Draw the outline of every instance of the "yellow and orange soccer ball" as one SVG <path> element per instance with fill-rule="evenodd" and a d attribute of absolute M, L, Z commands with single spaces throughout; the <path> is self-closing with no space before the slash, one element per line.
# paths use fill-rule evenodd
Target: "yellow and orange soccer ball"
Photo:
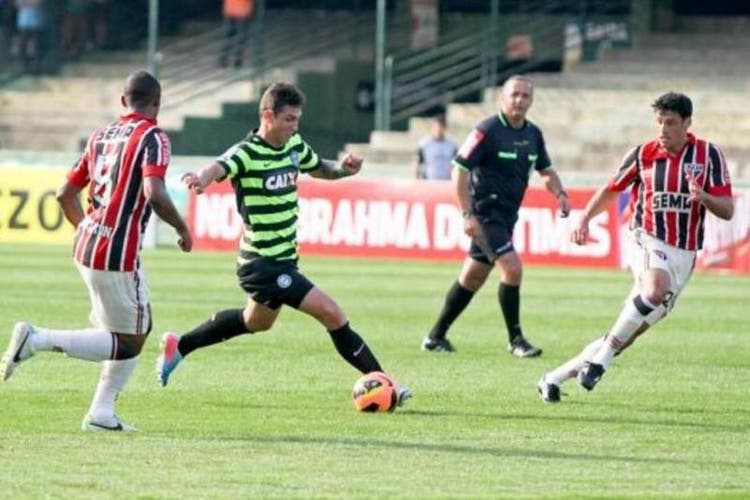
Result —
<path fill-rule="evenodd" d="M 396 380 L 387 374 L 382 372 L 371 372 L 364 375 L 357 380 L 354 385 L 352 395 L 354 405 L 358 411 L 367 412 L 384 412 L 393 411 L 397 405 L 399 392 L 400 388 Z"/>

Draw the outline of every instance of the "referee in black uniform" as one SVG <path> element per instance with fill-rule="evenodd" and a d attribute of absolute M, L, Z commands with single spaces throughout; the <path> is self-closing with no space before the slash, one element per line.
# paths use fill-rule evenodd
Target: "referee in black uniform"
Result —
<path fill-rule="evenodd" d="M 566 217 L 569 212 L 568 198 L 559 177 L 551 165 L 541 130 L 524 117 L 533 103 L 533 83 L 527 76 L 514 75 L 505 82 L 500 97 L 500 113 L 487 118 L 478 124 L 465 141 L 454 160 L 454 184 L 465 222 L 464 231 L 472 240 L 469 252 L 457 281 L 451 287 L 436 323 L 422 343 L 422 349 L 426 351 L 455 351 L 446 337 L 450 326 L 467 306 L 476 292 L 485 283 L 493 266 L 497 266 L 501 276 L 498 297 L 508 334 L 508 350 L 512 355 L 523 358 L 539 356 L 543 351 L 534 346 L 524 337 L 520 323 L 520 289 L 522 274 L 522 263 L 513 246 L 512 235 L 531 172 L 535 170 L 542 176 L 545 187 L 557 198 L 561 216 Z"/>

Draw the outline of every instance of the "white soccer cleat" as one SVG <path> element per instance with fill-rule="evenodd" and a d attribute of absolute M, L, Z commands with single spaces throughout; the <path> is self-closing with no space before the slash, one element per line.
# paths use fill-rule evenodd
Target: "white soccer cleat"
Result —
<path fill-rule="evenodd" d="M 135 427 L 124 422 L 116 415 L 108 419 L 100 420 L 93 420 L 91 416 L 87 413 L 82 422 L 81 427 L 84 432 L 134 432 L 138 430 Z"/>
<path fill-rule="evenodd" d="M 402 386 L 399 388 L 396 406 L 399 407 L 403 406 L 405 402 L 413 397 L 412 391 L 408 387 Z"/>
<path fill-rule="evenodd" d="M 33 348 L 30 341 L 30 336 L 34 334 L 34 329 L 32 325 L 26 322 L 18 322 L 15 325 L 11 334 L 11 339 L 9 344 L 0 361 L 0 377 L 4 381 L 10 378 L 18 364 L 28 359 L 34 355 Z"/>
<path fill-rule="evenodd" d="M 561 402 L 561 394 L 560 387 L 557 385 L 546 381 L 546 376 L 543 376 L 539 381 L 537 385 L 537 391 L 540 397 L 544 402 L 553 404 Z"/>

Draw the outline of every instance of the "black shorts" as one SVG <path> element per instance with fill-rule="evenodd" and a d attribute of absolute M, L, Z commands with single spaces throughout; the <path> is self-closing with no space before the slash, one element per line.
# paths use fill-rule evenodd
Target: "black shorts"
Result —
<path fill-rule="evenodd" d="M 479 220 L 482 234 L 472 239 L 469 251 L 469 256 L 473 259 L 479 262 L 490 265 L 494 263 L 497 258 L 509 252 L 514 251 L 513 242 L 513 230 L 515 223 L 501 219 L 486 219 L 480 216 Z"/>
<path fill-rule="evenodd" d="M 278 309 L 283 303 L 297 309 L 304 298 L 314 286 L 305 276 L 300 273 L 294 261 L 278 261 L 262 257 L 258 257 L 249 262 L 237 267 L 237 274 L 240 286 L 254 301 L 273 309 Z"/>

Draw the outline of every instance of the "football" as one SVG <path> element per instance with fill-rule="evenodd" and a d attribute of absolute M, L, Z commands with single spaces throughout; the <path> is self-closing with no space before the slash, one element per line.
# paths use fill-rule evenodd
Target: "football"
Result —
<path fill-rule="evenodd" d="M 393 411 L 397 405 L 399 389 L 398 383 L 390 376 L 382 372 L 371 372 L 360 377 L 354 384 L 352 395 L 354 405 L 358 411 L 367 412 L 380 412 Z"/>

